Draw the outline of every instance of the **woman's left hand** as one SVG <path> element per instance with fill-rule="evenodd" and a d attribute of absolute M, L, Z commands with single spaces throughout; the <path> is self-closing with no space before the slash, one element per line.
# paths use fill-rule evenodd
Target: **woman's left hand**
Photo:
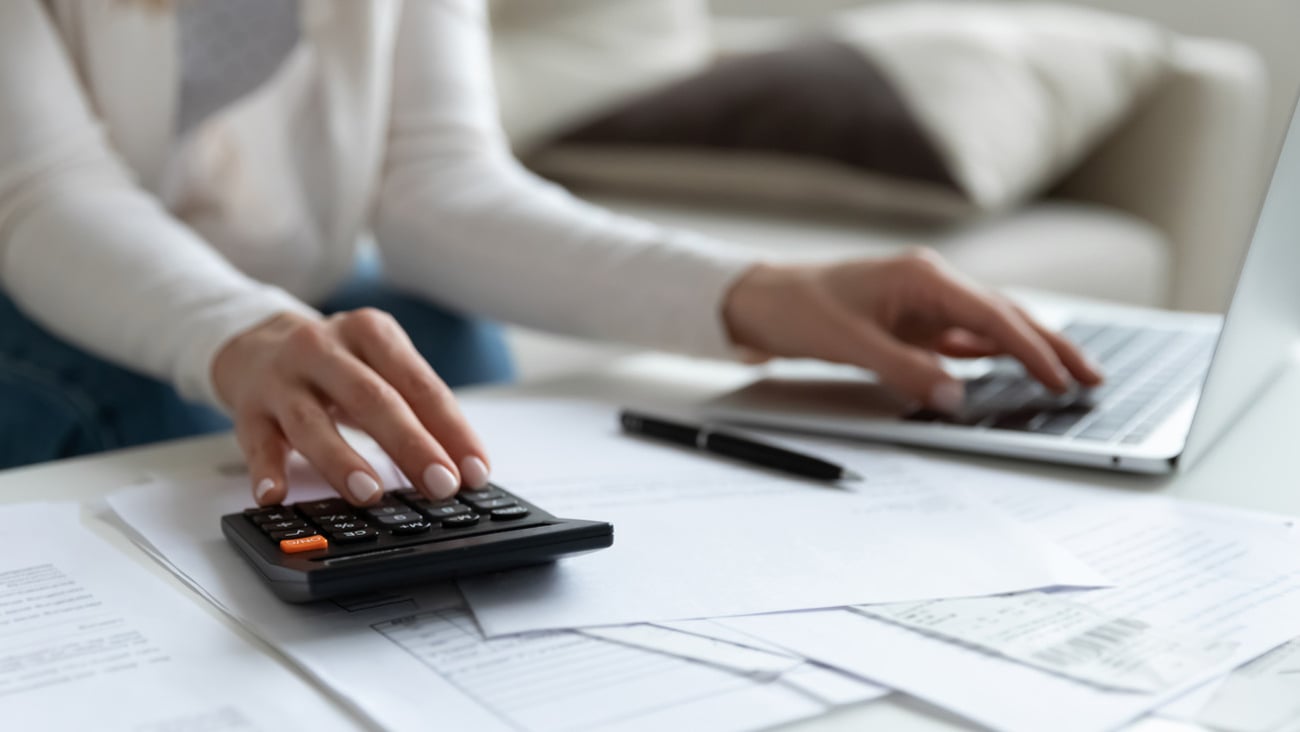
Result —
<path fill-rule="evenodd" d="M 1073 343 L 1042 325 L 1006 298 L 977 286 L 955 273 L 934 252 L 919 250 L 899 257 L 825 265 L 755 265 L 738 280 L 724 302 L 724 318 L 734 343 L 758 357 L 806 357 L 859 366 L 876 372 L 881 381 L 932 409 L 953 414 L 962 408 L 963 386 L 943 369 L 939 356 L 973 358 L 1005 354 L 1020 360 L 1029 374 L 1057 393 L 1067 391 L 1072 381 L 1094 386 L 1102 381 L 1101 371 Z"/>

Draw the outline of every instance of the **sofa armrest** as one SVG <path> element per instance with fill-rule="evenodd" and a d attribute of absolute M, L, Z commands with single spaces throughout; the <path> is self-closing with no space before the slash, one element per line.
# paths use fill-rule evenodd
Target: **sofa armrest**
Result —
<path fill-rule="evenodd" d="M 1267 76 L 1262 61 L 1252 50 L 1234 43 L 1201 39 L 1180 39 L 1173 48 L 1174 70 L 1169 78 L 1122 128 L 1116 131 L 1053 195 L 1099 202 L 1137 215 L 1164 230 L 1173 248 L 1171 282 L 1168 306 L 1183 310 L 1220 311 L 1225 308 L 1256 218 L 1266 183 L 1265 140 L 1268 96 Z"/>

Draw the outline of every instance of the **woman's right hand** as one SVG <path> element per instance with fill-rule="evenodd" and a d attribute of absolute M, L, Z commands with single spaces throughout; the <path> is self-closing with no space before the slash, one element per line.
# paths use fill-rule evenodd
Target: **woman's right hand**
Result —
<path fill-rule="evenodd" d="M 383 448 L 418 489 L 435 501 L 453 496 L 462 484 L 476 488 L 487 483 L 490 472 L 485 450 L 459 410 L 451 391 L 421 356 L 399 324 L 388 313 L 365 308 L 319 319 L 288 313 L 271 318 L 231 339 L 218 353 L 212 369 L 217 394 L 232 412 L 236 434 L 249 466 L 255 499 L 260 506 L 283 502 L 287 496 L 286 463 L 291 449 L 296 449 L 353 505 L 369 505 L 379 500 L 383 489 L 377 473 L 341 436 L 336 425 L 341 421 L 365 431 Z"/>

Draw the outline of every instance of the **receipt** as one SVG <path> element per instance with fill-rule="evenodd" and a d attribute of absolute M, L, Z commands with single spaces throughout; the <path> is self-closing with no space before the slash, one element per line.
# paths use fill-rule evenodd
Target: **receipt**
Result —
<path fill-rule="evenodd" d="M 1187 633 L 1158 629 L 1138 619 L 1112 615 L 1095 608 L 1041 591 L 1001 596 L 854 607 L 857 612 L 936 637 L 963 643 L 1034 667 L 1107 688 L 1151 693 L 1175 686 L 1228 657 L 1234 646 Z"/>

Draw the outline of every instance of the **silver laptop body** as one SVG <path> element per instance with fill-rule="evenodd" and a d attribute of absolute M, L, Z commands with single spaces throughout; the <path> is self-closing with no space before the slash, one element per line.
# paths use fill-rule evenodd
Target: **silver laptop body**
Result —
<path fill-rule="evenodd" d="M 818 364 L 787 364 L 775 367 L 769 376 L 703 406 L 705 417 L 734 423 L 1145 473 L 1164 473 L 1193 464 L 1274 378 L 1289 359 L 1300 329 L 1300 106 L 1293 118 L 1225 317 L 1102 306 L 1075 312 L 1048 309 L 1038 314 L 1065 330 L 1105 367 L 1109 380 L 1101 389 L 1054 397 L 1025 378 L 1019 367 L 999 359 L 980 363 L 981 372 L 967 380 L 967 409 L 962 415 L 950 416 L 919 412 L 854 369 Z"/>

